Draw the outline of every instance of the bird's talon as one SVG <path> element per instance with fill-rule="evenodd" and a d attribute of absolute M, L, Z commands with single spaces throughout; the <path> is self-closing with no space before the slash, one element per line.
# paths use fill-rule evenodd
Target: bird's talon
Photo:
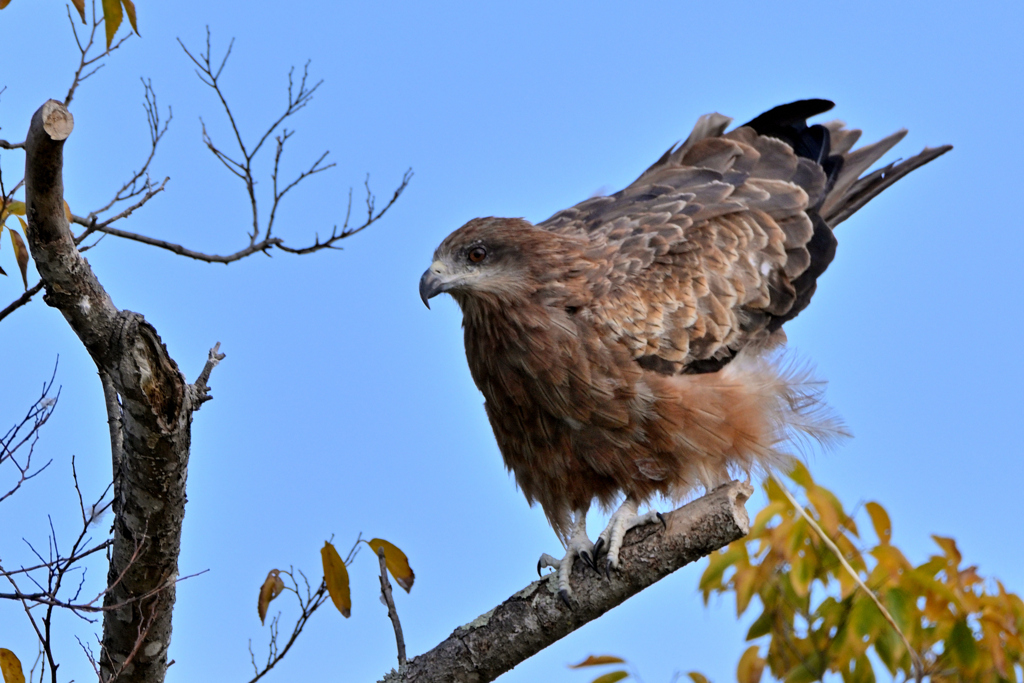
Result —
<path fill-rule="evenodd" d="M 579 557 L 592 569 L 596 570 L 595 558 L 587 551 L 585 550 L 579 553 Z"/>
<path fill-rule="evenodd" d="M 573 609 L 573 605 L 571 603 L 571 594 L 568 589 L 563 588 L 558 590 L 558 594 L 561 599 L 564 603 L 569 609 Z"/>
<path fill-rule="evenodd" d="M 604 545 L 605 541 L 603 537 L 599 537 L 594 544 L 593 551 L 594 557 L 597 558 L 600 552 Z"/>
<path fill-rule="evenodd" d="M 667 523 L 664 516 L 661 512 L 657 512 L 655 513 L 658 519 L 662 524 L 664 530 L 667 530 Z"/>
<path fill-rule="evenodd" d="M 537 568 L 538 577 L 543 578 L 542 569 L 542 561 L 538 559 Z"/>

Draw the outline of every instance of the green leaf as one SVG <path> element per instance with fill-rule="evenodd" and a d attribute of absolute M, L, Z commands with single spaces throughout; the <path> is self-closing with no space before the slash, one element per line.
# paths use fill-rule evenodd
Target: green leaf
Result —
<path fill-rule="evenodd" d="M 866 654 L 861 654 L 855 661 L 854 668 L 850 676 L 844 676 L 845 683 L 875 683 L 876 680 L 872 665 Z"/>
<path fill-rule="evenodd" d="M 977 643 L 971 630 L 964 619 L 959 619 L 954 625 L 945 643 L 946 649 L 961 666 L 966 669 L 972 669 L 978 660 L 978 650 Z"/>
<path fill-rule="evenodd" d="M 746 640 L 750 641 L 768 634 L 771 630 L 773 621 L 773 615 L 767 608 L 755 621 L 751 626 L 747 633 Z"/>
<path fill-rule="evenodd" d="M 721 580 L 724 573 L 730 566 L 745 555 L 745 549 L 740 542 L 739 547 L 731 546 L 723 552 L 713 553 L 709 558 L 709 563 L 700 580 L 699 589 L 707 593 L 722 586 Z"/>
<path fill-rule="evenodd" d="M 111 47 L 113 39 L 122 21 L 123 17 L 121 0 L 102 0 L 102 4 L 104 15 L 104 19 L 106 34 L 106 42 L 108 50 Z"/>
<path fill-rule="evenodd" d="M 814 573 L 814 562 L 808 551 L 798 555 L 793 559 L 792 568 L 790 575 L 790 582 L 794 591 L 799 597 L 804 598 L 808 596 Z"/>
<path fill-rule="evenodd" d="M 624 670 L 618 670 L 613 672 L 607 673 L 593 679 L 592 683 L 615 683 L 629 677 L 629 673 Z"/>
<path fill-rule="evenodd" d="M 914 599 L 906 590 L 899 588 L 893 588 L 885 592 L 884 601 L 890 613 L 902 631 L 906 633 L 910 630 L 914 620 Z"/>
<path fill-rule="evenodd" d="M 881 544 L 887 545 L 890 543 L 892 534 L 891 523 L 889 516 L 885 509 L 879 504 L 873 501 L 865 504 L 865 508 L 870 516 L 873 526 Z"/>
<path fill-rule="evenodd" d="M 879 634 L 878 638 L 874 642 L 874 648 L 879 658 L 887 668 L 891 674 L 895 675 L 899 663 L 898 656 L 902 653 L 903 649 L 901 640 L 892 628 L 887 624 L 885 630 Z"/>
<path fill-rule="evenodd" d="M 858 637 L 866 636 L 873 641 L 882 628 L 889 628 L 888 624 L 874 603 L 868 598 L 861 594 L 855 598 L 851 611 L 850 619 L 855 633 Z"/>

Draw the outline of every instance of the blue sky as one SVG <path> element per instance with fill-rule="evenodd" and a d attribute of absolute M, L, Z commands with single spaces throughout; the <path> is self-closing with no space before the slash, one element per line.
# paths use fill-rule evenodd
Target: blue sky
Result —
<path fill-rule="evenodd" d="M 1024 234 L 1015 204 L 1023 179 L 1019 164 L 1023 11 L 1020 3 L 503 3 L 210 3 L 138 1 L 140 31 L 80 90 L 72 107 L 77 126 L 64 151 L 67 200 L 77 214 L 102 206 L 143 157 L 147 140 L 139 78 L 146 77 L 175 115 L 152 175 L 171 178 L 167 191 L 120 226 L 208 252 L 232 252 L 246 243 L 247 201 L 242 188 L 201 145 L 200 115 L 217 141 L 228 142 L 224 116 L 175 41 L 199 48 L 209 24 L 216 54 L 237 38 L 223 80 L 245 136 L 251 139 L 283 108 L 288 67 L 312 60 L 311 73 L 326 83 L 296 120 L 284 163 L 297 173 L 327 148 L 338 167 L 301 185 L 284 205 L 278 234 L 299 245 L 340 222 L 350 185 L 358 192 L 366 172 L 380 197 L 388 196 L 408 166 L 416 173 L 407 193 L 381 223 L 344 243 L 345 252 L 251 258 L 225 268 L 108 237 L 87 257 L 117 306 L 145 314 L 191 381 L 216 340 L 228 357 L 211 378 L 214 398 L 195 417 L 181 573 L 208 572 L 179 585 L 169 681 L 249 680 L 247 641 L 262 655 L 266 634 L 254 610 L 258 586 L 269 569 L 296 565 L 318 580 L 322 542 L 333 534 L 340 549 L 363 535 L 384 537 L 407 551 L 418 578 L 411 594 L 396 597 L 411 655 L 423 652 L 530 581 L 538 554 L 559 548 L 539 509 L 529 509 L 505 472 L 464 358 L 458 308 L 445 298 L 427 312 L 417 296 L 417 281 L 440 239 L 469 219 L 490 214 L 538 220 L 595 193 L 625 186 L 708 111 L 719 111 L 741 122 L 779 103 L 814 96 L 836 101 L 835 116 L 863 129 L 869 142 L 904 126 L 911 132 L 893 154 L 908 156 L 926 145 L 954 144 L 955 151 L 903 180 L 838 229 L 839 251 L 808 310 L 787 326 L 791 345 L 830 382 L 828 397 L 857 438 L 809 462 L 813 475 L 848 504 L 877 499 L 891 511 L 896 541 L 918 562 L 932 551 L 929 533 L 955 536 L 966 558 L 1019 593 L 1024 587 L 1019 538 L 1021 459 L 1021 264 Z M 37 300 L 0 323 L 4 375 L 0 423 L 11 423 L 35 397 L 59 353 L 62 400 L 37 449 L 54 464 L 0 511 L 0 550 L 6 566 L 29 561 L 21 537 L 45 546 L 48 512 L 62 537 L 71 537 L 77 512 L 69 464 L 74 454 L 86 494 L 101 491 L 110 477 L 107 431 L 96 369 L 60 315 Z M 635 661 L 648 683 L 668 681 L 673 671 L 701 670 L 717 681 L 732 680 L 746 629 L 727 600 L 704 608 L 695 590 L 702 564 L 681 571 L 508 673 L 501 681 L 590 680 L 563 667 L 591 653 L 614 652 Z M 62 5 L 16 0 L 0 14 L 4 38 L 0 74 L 0 138 L 20 141 L 33 111 L 49 97 L 63 98 L 78 58 Z M 392 630 L 378 599 L 374 562 L 365 554 L 352 566 L 353 618 L 324 609 L 271 680 L 374 680 L 395 663 Z M 73 636 L 89 637 L 89 625 L 67 618 L 58 625 L 62 679 L 90 680 L 91 672 Z M 0 643 L 30 662 L 34 639 L 18 607 L 0 604 Z M 21 154 L 0 152 L 5 182 L 20 176 Z M 21 293 L 17 276 L 0 281 L 0 306 Z M 0 266 L 14 272 L 9 243 L 0 250 Z M 94 591 L 106 570 L 96 565 L 87 578 Z"/>

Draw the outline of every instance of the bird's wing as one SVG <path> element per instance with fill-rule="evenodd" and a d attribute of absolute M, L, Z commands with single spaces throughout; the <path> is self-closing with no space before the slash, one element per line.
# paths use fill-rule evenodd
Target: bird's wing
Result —
<path fill-rule="evenodd" d="M 830 101 L 807 100 L 777 107 L 729 133 L 724 132 L 732 120 L 719 114 L 703 115 L 687 140 L 666 153 L 631 185 L 614 195 L 589 199 L 537 225 L 560 234 L 588 237 L 589 257 L 600 265 L 590 282 L 594 298 L 588 309 L 605 338 L 625 344 L 643 367 L 666 374 L 717 371 L 747 344 L 761 343 L 809 304 L 817 278 L 833 259 L 836 243 L 828 219 L 844 219 L 891 182 L 884 173 L 859 176 L 906 134 L 904 130 L 851 153 L 860 131 L 845 129 L 840 121 L 808 127 L 804 119 L 832 108 Z M 905 174 L 903 167 L 916 160 L 915 168 L 946 150 L 937 150 L 922 162 L 919 155 L 895 168 Z M 871 188 L 864 182 L 879 174 Z"/>

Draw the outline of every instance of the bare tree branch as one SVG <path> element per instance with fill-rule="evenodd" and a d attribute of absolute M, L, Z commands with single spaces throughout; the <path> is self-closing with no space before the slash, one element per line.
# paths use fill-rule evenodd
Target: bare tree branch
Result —
<path fill-rule="evenodd" d="M 34 285 L 0 311 L 0 320 L 6 318 L 9 314 L 28 303 L 43 287 L 43 283 L 41 279 Z"/>
<path fill-rule="evenodd" d="M 132 679 L 141 683 L 161 683 L 166 670 L 183 517 L 193 406 L 184 378 L 154 329 L 141 315 L 117 309 L 77 247 L 65 215 L 62 177 L 63 145 L 73 128 L 73 118 L 61 103 L 50 100 L 34 114 L 26 141 L 26 204 L 29 223 L 28 244 L 46 288 L 45 301 L 63 314 L 102 373 L 108 376 L 120 399 L 119 412 L 124 412 L 121 460 L 114 472 L 114 532 L 103 612 L 104 630 L 99 667 L 105 679 L 130 670 Z"/>
<path fill-rule="evenodd" d="M 664 532 L 658 524 L 638 527 L 628 532 L 620 556 L 621 567 L 607 579 L 580 562 L 574 568 L 572 583 L 576 599 L 573 609 L 568 607 L 559 599 L 554 574 L 532 583 L 472 622 L 456 629 L 450 637 L 428 652 L 411 659 L 403 670 L 390 672 L 383 678 L 383 683 L 444 681 L 452 683 L 486 683 L 676 570 L 743 536 L 748 532 L 749 522 L 744 503 L 754 491 L 748 483 L 732 482 L 664 516 L 666 524 Z"/>

